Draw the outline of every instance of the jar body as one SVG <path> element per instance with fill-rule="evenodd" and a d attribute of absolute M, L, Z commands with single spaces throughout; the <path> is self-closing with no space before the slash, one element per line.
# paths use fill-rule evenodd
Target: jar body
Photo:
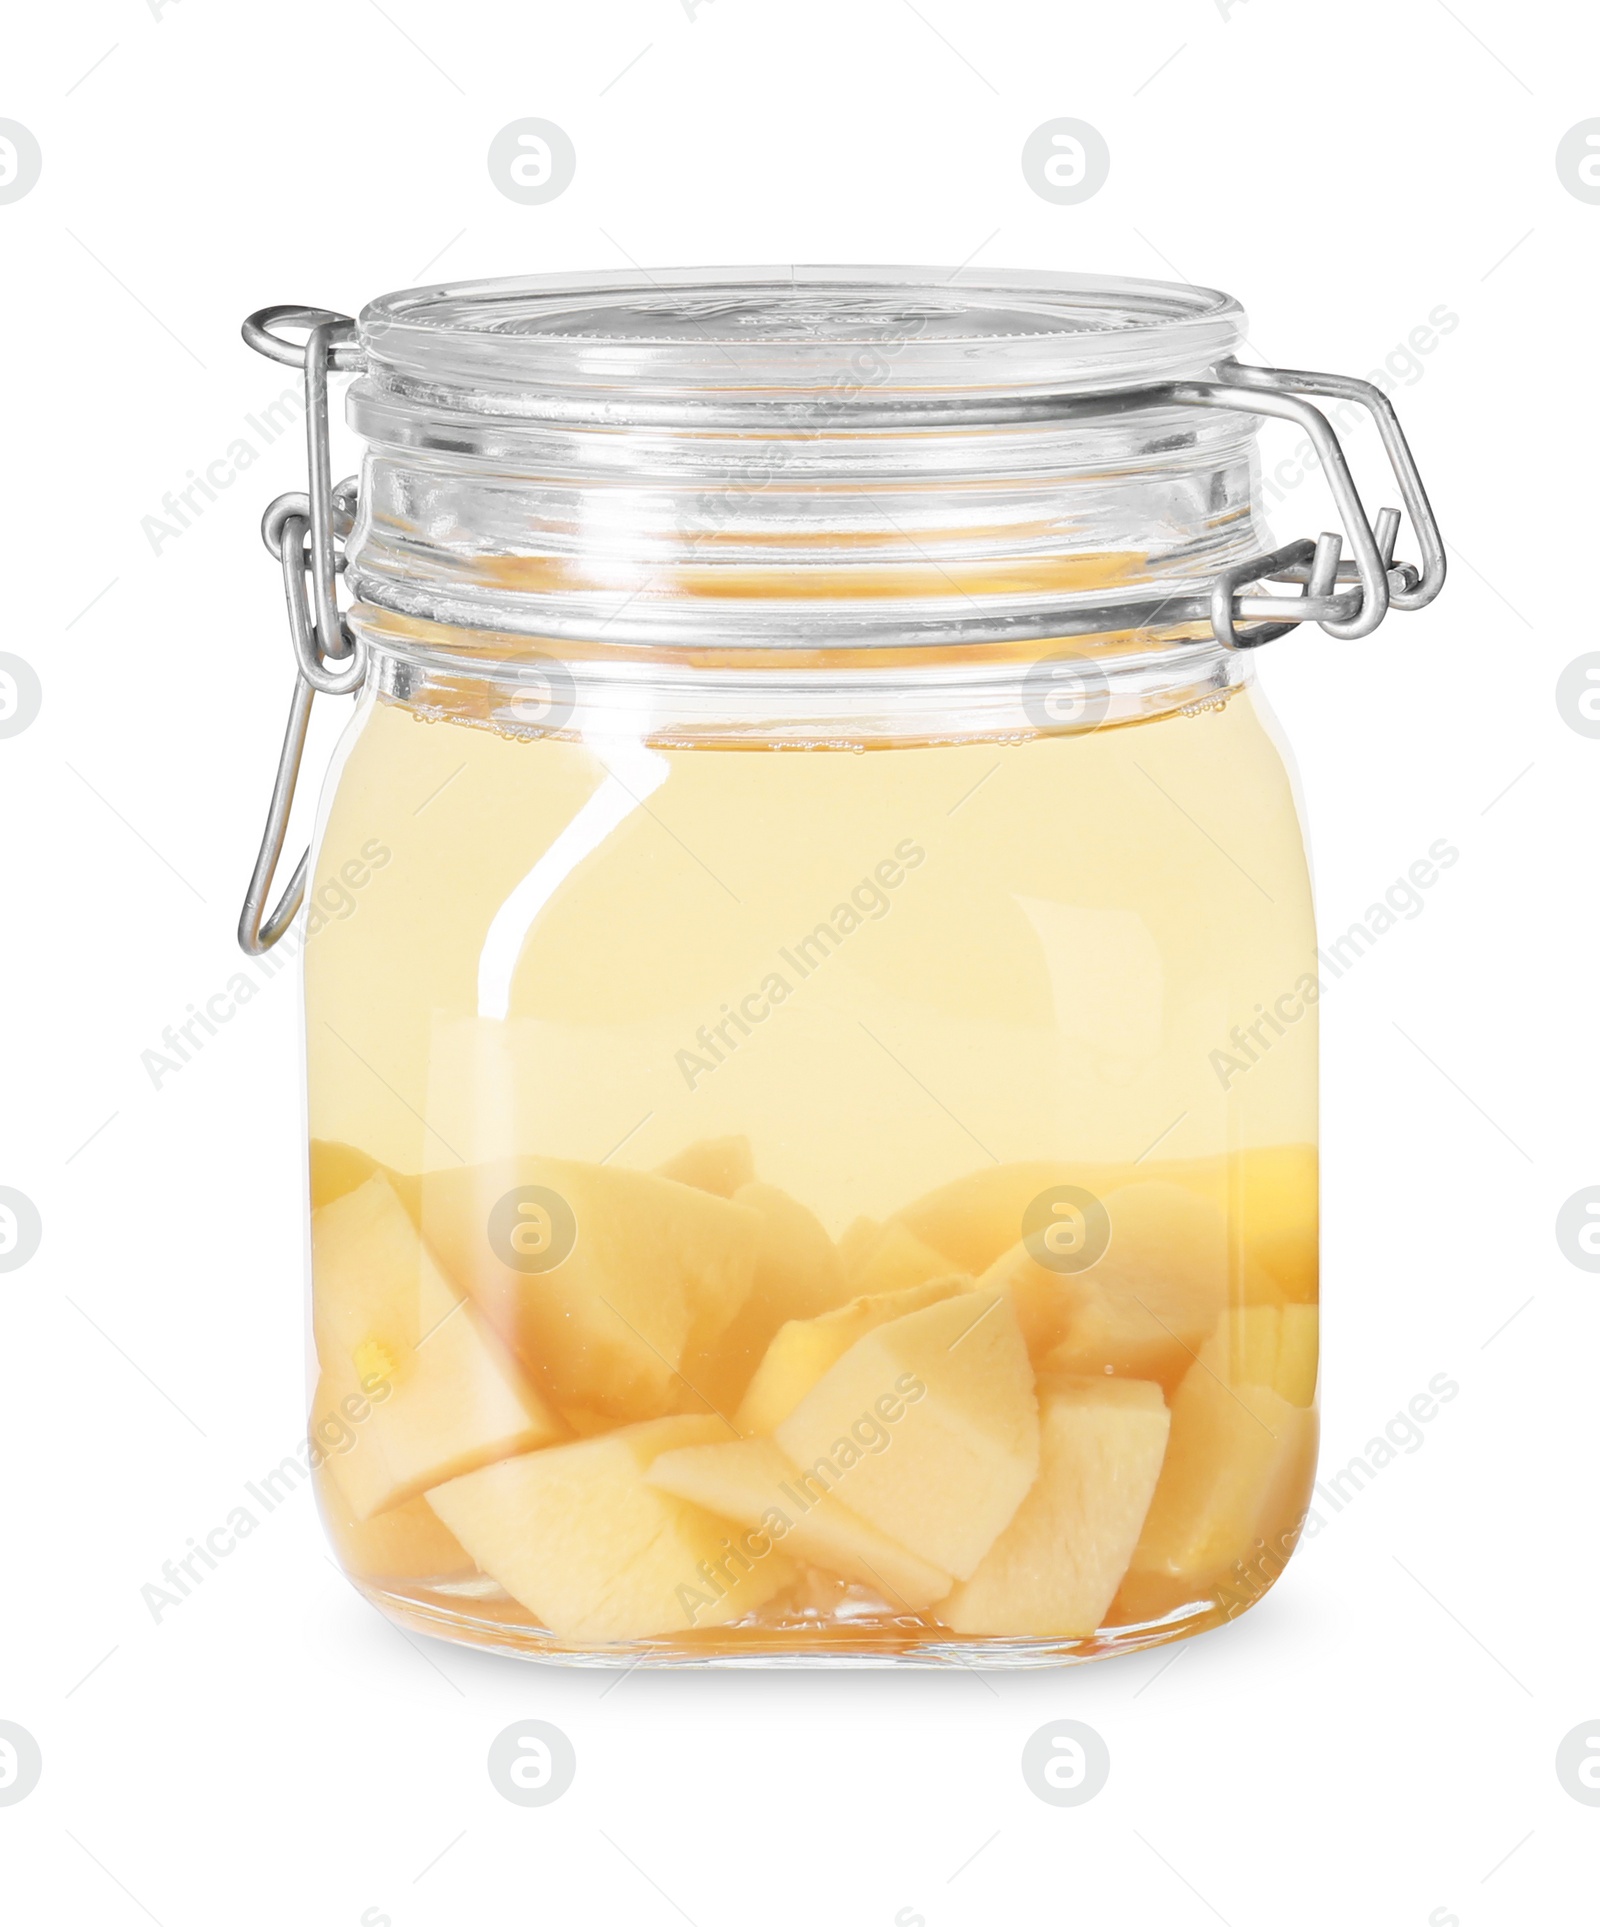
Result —
<path fill-rule="evenodd" d="M 1291 778 L 1248 680 L 1202 705 L 1119 727 L 811 745 L 682 745 L 495 726 L 415 700 L 393 679 L 362 702 L 323 816 L 306 955 L 318 1486 L 331 1537 L 352 1580 L 401 1620 L 466 1641 L 563 1659 L 1052 1662 L 1156 1642 L 1229 1618 L 1270 1585 L 1295 1542 L 1315 1467 L 1317 948 Z"/>

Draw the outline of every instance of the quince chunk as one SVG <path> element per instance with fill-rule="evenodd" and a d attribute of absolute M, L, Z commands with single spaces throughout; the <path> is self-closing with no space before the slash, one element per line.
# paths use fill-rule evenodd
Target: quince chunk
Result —
<path fill-rule="evenodd" d="M 756 1177 L 750 1140 L 744 1136 L 730 1136 L 716 1139 L 703 1139 L 691 1144 L 656 1169 L 656 1175 L 731 1199 L 739 1189 L 754 1182 Z"/>
<path fill-rule="evenodd" d="M 1278 1294 L 1288 1303 L 1314 1304 L 1318 1294 L 1319 1256 L 1319 1171 L 1317 1150 L 1310 1144 L 1253 1148 L 1238 1154 L 1235 1188 L 1247 1249 L 1276 1283 Z"/>
<path fill-rule="evenodd" d="M 777 1446 L 762 1438 L 679 1448 L 663 1454 L 650 1468 L 649 1481 L 742 1526 L 766 1533 L 789 1555 L 872 1588 L 899 1611 L 919 1612 L 949 1592 L 952 1577 L 894 1542 L 852 1511 L 833 1493 L 808 1482 Z"/>
<path fill-rule="evenodd" d="M 429 1486 L 492 1460 L 538 1447 L 566 1434 L 560 1419 L 522 1378 L 499 1342 L 446 1280 L 387 1179 L 377 1175 L 313 1214 L 313 1320 L 322 1372 L 313 1418 L 313 1437 L 357 1523 L 415 1496 Z"/>
<path fill-rule="evenodd" d="M 1212 1373 L 1230 1382 L 1268 1386 L 1295 1406 L 1310 1407 L 1315 1397 L 1318 1355 L 1318 1315 L 1316 1306 L 1299 1304 L 1277 1305 L 1250 1304 L 1233 1308 L 1226 1312 L 1198 1356 Z"/>
<path fill-rule="evenodd" d="M 364 1521 L 355 1521 L 335 1484 L 323 1483 L 318 1486 L 324 1523 L 344 1569 L 354 1577 L 382 1583 L 403 1580 L 454 1580 L 473 1575 L 474 1562 L 439 1520 L 422 1495 Z"/>
<path fill-rule="evenodd" d="M 1163 1469 L 1131 1564 L 1133 1572 L 1181 1578 L 1188 1586 L 1209 1584 L 1252 1551 L 1259 1535 L 1293 1521 L 1278 1518 L 1315 1452 L 1315 1415 L 1262 1385 L 1228 1383 L 1201 1360 L 1189 1370 L 1173 1402 L 1170 1439 Z"/>
<path fill-rule="evenodd" d="M 824 1374 L 776 1429 L 777 1443 L 804 1474 L 841 1491 L 850 1508 L 928 1562 L 960 1578 L 968 1578 L 1014 1514 L 1039 1469 L 1039 1424 L 1031 1368 L 1015 1317 L 1005 1295 L 965 1292 L 879 1326 L 856 1341 Z"/>
<path fill-rule="evenodd" d="M 791 1320 L 811 1318 L 838 1306 L 847 1295 L 843 1265 L 833 1240 L 811 1211 L 777 1187 L 753 1182 L 738 1189 L 734 1201 L 756 1212 L 760 1222 L 755 1254 L 754 1283 L 742 1307 L 707 1352 L 685 1363 L 685 1374 L 719 1411 L 729 1410 L 745 1390 L 778 1328 Z"/>
<path fill-rule="evenodd" d="M 1039 1161 L 992 1166 L 951 1181 L 902 1209 L 895 1217 L 915 1236 L 941 1253 L 958 1269 L 979 1275 L 1022 1237 L 1024 1213 L 1040 1194 L 1056 1186 L 1073 1185 L 1104 1199 L 1118 1188 L 1145 1180 L 1172 1183 L 1191 1192 L 1236 1223 L 1246 1261 L 1239 1282 L 1246 1300 L 1313 1303 L 1317 1295 L 1318 1243 L 1318 1161 L 1315 1147 L 1304 1143 L 1250 1148 L 1229 1155 L 1131 1165 Z"/>
<path fill-rule="evenodd" d="M 876 1327 L 971 1288 L 971 1280 L 947 1277 L 894 1292 L 864 1295 L 815 1318 L 789 1321 L 776 1332 L 744 1395 L 734 1421 L 744 1436 L 770 1435 L 831 1366 L 860 1338 Z"/>
<path fill-rule="evenodd" d="M 384 1175 L 415 1222 L 420 1217 L 420 1179 L 396 1172 L 357 1148 L 339 1141 L 312 1139 L 309 1148 L 309 1173 L 311 1206 L 314 1211 L 358 1188 L 374 1175 Z"/>
<path fill-rule="evenodd" d="M 952 1268 L 948 1259 L 918 1239 L 901 1224 L 891 1221 L 869 1237 L 858 1233 L 847 1266 L 850 1288 L 857 1295 L 875 1294 L 902 1289 L 950 1275 Z"/>
<path fill-rule="evenodd" d="M 1274 1384 L 1280 1394 L 1297 1406 L 1309 1407 L 1315 1400 L 1318 1374 L 1319 1340 L 1319 1312 L 1315 1304 L 1292 1303 L 1284 1305 L 1281 1316 L 1281 1337 Z"/>
<path fill-rule="evenodd" d="M 762 1223 L 758 1212 L 689 1185 L 648 1173 L 577 1162 L 532 1157 L 426 1175 L 423 1180 L 423 1227 L 446 1265 L 557 1405 L 584 1408 L 624 1422 L 686 1410 L 704 1412 L 710 1402 L 689 1380 L 684 1362 L 709 1349 L 736 1316 L 750 1293 Z"/>
<path fill-rule="evenodd" d="M 895 1219 L 919 1240 L 942 1254 L 954 1269 L 978 1276 L 1022 1237 L 1024 1217 L 1030 1205 L 1043 1191 L 1069 1184 L 1103 1198 L 1109 1189 L 1143 1175 L 1133 1167 L 1092 1166 L 1040 1161 L 990 1166 L 949 1182 L 898 1212 Z"/>
<path fill-rule="evenodd" d="M 1037 1262 L 1026 1244 L 1017 1246 L 986 1273 L 981 1285 L 1005 1289 L 1012 1297 L 1031 1352 L 1051 1370 L 1073 1374 L 1101 1372 L 1177 1385 L 1216 1324 L 1228 1294 L 1229 1258 L 1226 1225 L 1216 1208 L 1177 1185 L 1143 1181 L 1112 1190 L 1103 1201 L 1110 1224 L 1110 1244 L 1096 1263 L 1080 1272 L 1055 1272 Z"/>
<path fill-rule="evenodd" d="M 939 1615 L 956 1633 L 1084 1638 L 1102 1623 L 1129 1564 L 1155 1490 L 1168 1440 L 1169 1416 L 1159 1386 L 1151 1382 L 1103 1377 L 1043 1379 L 1039 1383 L 1041 1458 L 1038 1479 L 970 1579 L 955 1589 Z"/>
<path fill-rule="evenodd" d="M 552 1634 L 582 1644 L 641 1639 L 726 1623 L 756 1609 L 792 1580 L 795 1568 L 758 1536 L 730 1535 L 722 1520 L 649 1482 L 646 1473 L 662 1452 L 727 1438 L 726 1427 L 715 1417 L 682 1416 L 654 1420 L 498 1463 L 430 1491 L 427 1503 L 475 1561 Z"/>

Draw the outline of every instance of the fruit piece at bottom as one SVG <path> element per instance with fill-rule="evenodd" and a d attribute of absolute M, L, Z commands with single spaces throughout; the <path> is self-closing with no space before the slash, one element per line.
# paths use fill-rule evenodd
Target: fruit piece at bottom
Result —
<path fill-rule="evenodd" d="M 1237 1157 L 1232 1184 L 1232 1204 L 1239 1214 L 1245 1246 L 1277 1283 L 1281 1297 L 1289 1303 L 1314 1304 L 1318 1294 L 1319 1254 L 1319 1170 L 1317 1149 L 1306 1143 L 1248 1149 Z"/>
<path fill-rule="evenodd" d="M 1039 1475 L 1013 1517 L 968 1581 L 958 1586 L 939 1610 L 939 1618 L 959 1634 L 1086 1637 L 1102 1623 L 1128 1566 L 1157 1483 L 1168 1439 L 1169 1415 L 1159 1386 L 1153 1382 L 1104 1377 L 1039 1379 L 1041 1453 Z"/>
<path fill-rule="evenodd" d="M 1258 1304 L 1232 1307 L 1224 1313 L 1198 1354 L 1211 1373 L 1232 1383 L 1253 1384 L 1276 1389 L 1282 1326 L 1281 1309 L 1278 1305 Z"/>
<path fill-rule="evenodd" d="M 943 1254 L 955 1269 L 978 1275 L 1023 1237 L 1025 1213 L 1040 1195 L 1059 1186 L 1074 1186 L 1102 1198 L 1109 1189 L 1143 1175 L 1136 1167 L 1044 1162 L 1026 1162 L 987 1167 L 949 1182 L 895 1213 L 895 1220 L 925 1244 Z"/>
<path fill-rule="evenodd" d="M 1315 1399 L 1318 1373 L 1319 1341 L 1319 1313 L 1316 1304 L 1291 1303 L 1284 1306 L 1281 1315 L 1281 1337 L 1274 1387 L 1295 1406 L 1310 1406 Z"/>
<path fill-rule="evenodd" d="M 575 1438 L 585 1438 L 616 1429 L 616 1421 L 605 1415 L 592 1412 L 583 1408 L 568 1406 L 559 1409 L 561 1418 Z"/>
<path fill-rule="evenodd" d="M 1250 1264 L 1243 1280 L 1247 1290 L 1280 1301 L 1313 1303 L 1317 1295 L 1318 1235 L 1318 1157 L 1314 1144 L 1298 1143 L 1245 1149 L 1231 1155 L 1124 1165 L 1040 1161 L 987 1167 L 947 1183 L 903 1208 L 895 1217 L 918 1238 L 946 1256 L 954 1268 L 979 1275 L 1023 1236 L 1023 1216 L 1041 1193 L 1069 1184 L 1103 1198 L 1120 1186 L 1139 1181 L 1171 1182 L 1206 1200 L 1228 1220 Z"/>
<path fill-rule="evenodd" d="M 384 1176 L 401 1200 L 415 1223 L 420 1217 L 420 1178 L 396 1172 L 355 1147 L 339 1141 L 312 1139 L 309 1148 L 309 1182 L 311 1206 L 314 1211 L 358 1188 L 376 1174 Z"/>
<path fill-rule="evenodd" d="M 744 1436 L 770 1435 L 825 1373 L 857 1340 L 875 1327 L 972 1288 L 970 1279 L 948 1277 L 893 1292 L 862 1296 L 817 1317 L 785 1323 L 773 1337 L 735 1415 L 735 1424 Z"/>
<path fill-rule="evenodd" d="M 656 1168 L 656 1175 L 731 1199 L 741 1187 L 753 1183 L 756 1176 L 750 1140 L 743 1135 L 696 1141 Z"/>
<path fill-rule="evenodd" d="M 683 1447 L 663 1454 L 649 1470 L 649 1481 L 743 1527 L 762 1531 L 788 1555 L 874 1589 L 897 1611 L 920 1612 L 950 1591 L 952 1577 L 900 1546 L 850 1510 L 839 1494 L 808 1481 L 774 1444 L 761 1438 Z"/>
<path fill-rule="evenodd" d="M 869 1237 L 857 1234 L 846 1263 L 850 1289 L 854 1295 L 874 1294 L 906 1288 L 950 1275 L 952 1268 L 949 1260 L 917 1238 L 901 1224 L 891 1221 Z"/>
<path fill-rule="evenodd" d="M 522 1379 L 503 1347 L 443 1276 L 387 1179 L 377 1175 L 313 1215 L 313 1320 L 322 1371 L 313 1412 L 312 1438 L 357 1522 L 410 1499 L 427 1487 L 500 1457 L 529 1450 L 566 1435 L 562 1421 Z"/>
<path fill-rule="evenodd" d="M 1317 1300 L 1317 1147 L 1313 1145 L 1257 1145 L 1222 1157 L 1188 1158 L 1146 1170 L 1145 1174 L 1184 1187 L 1226 1216 L 1247 1263 L 1242 1270 L 1243 1296 L 1250 1303 L 1309 1305 Z"/>
<path fill-rule="evenodd" d="M 1168 1575 L 1202 1590 L 1251 1553 L 1264 1529 L 1276 1527 L 1287 1490 L 1307 1473 L 1317 1434 L 1314 1413 L 1293 1404 L 1266 1386 L 1228 1383 L 1199 1362 L 1188 1372 L 1173 1401 L 1170 1438 L 1165 1463 L 1131 1564 L 1133 1572 Z"/>
<path fill-rule="evenodd" d="M 1296 1406 L 1311 1406 L 1315 1397 L 1318 1355 L 1318 1314 L 1316 1306 L 1299 1304 L 1277 1305 L 1248 1304 L 1226 1311 L 1199 1354 L 1200 1361 L 1216 1376 L 1235 1384 L 1251 1384 L 1270 1388 Z"/>
<path fill-rule="evenodd" d="M 776 1429 L 776 1441 L 802 1472 L 830 1484 L 847 1478 L 848 1505 L 889 1537 L 945 1571 L 967 1579 L 1018 1508 L 1039 1467 L 1039 1427 L 1032 1372 L 1017 1321 L 1005 1296 L 966 1292 L 869 1330 L 832 1365 Z"/>
<path fill-rule="evenodd" d="M 554 1159 L 526 1158 L 427 1174 L 423 1180 L 423 1229 L 447 1269 L 472 1297 L 557 1406 L 579 1406 L 621 1421 L 708 1410 L 708 1402 L 682 1370 L 686 1359 L 710 1348 L 740 1310 L 751 1288 L 761 1219 L 755 1211 L 695 1187 L 643 1172 Z"/>
<path fill-rule="evenodd" d="M 848 1295 L 840 1254 L 823 1226 L 807 1208 L 775 1186 L 756 1183 L 740 1187 L 733 1201 L 756 1212 L 760 1222 L 754 1262 L 754 1280 L 746 1300 L 729 1325 L 704 1353 L 684 1359 L 684 1373 L 718 1411 L 730 1411 L 740 1398 L 779 1327 L 791 1320 L 807 1320 L 838 1306 Z"/>
<path fill-rule="evenodd" d="M 318 1488 L 325 1527 L 344 1570 L 353 1577 L 381 1584 L 404 1581 L 460 1579 L 474 1574 L 475 1564 L 421 1496 L 365 1521 L 355 1521 L 335 1482 L 324 1478 Z"/>
<path fill-rule="evenodd" d="M 1109 1245 L 1097 1262 L 1081 1271 L 1059 1274 L 1034 1261 L 1025 1245 L 989 1271 L 984 1282 L 1005 1285 L 1014 1298 L 1031 1350 L 1050 1370 L 1080 1374 L 1102 1371 L 1176 1387 L 1215 1325 L 1229 1294 L 1230 1266 L 1226 1223 L 1214 1206 L 1174 1183 L 1144 1181 L 1112 1189 L 1102 1201 L 1109 1221 Z"/>
<path fill-rule="evenodd" d="M 728 1438 L 720 1419 L 685 1416 L 650 1421 L 498 1463 L 430 1491 L 427 1502 L 478 1565 L 558 1638 L 587 1643 L 643 1639 L 726 1623 L 756 1609 L 792 1580 L 795 1568 L 780 1552 L 758 1550 L 716 1516 L 649 1483 L 645 1474 L 664 1451 Z"/>
<path fill-rule="evenodd" d="M 1247 1148 L 1230 1155 L 1175 1162 L 1149 1170 L 1149 1174 L 1178 1183 L 1209 1200 L 1228 1217 L 1238 1241 L 1251 1263 L 1246 1296 L 1275 1302 L 1314 1303 L 1318 1294 L 1319 1155 L 1315 1146 L 1305 1142 Z"/>

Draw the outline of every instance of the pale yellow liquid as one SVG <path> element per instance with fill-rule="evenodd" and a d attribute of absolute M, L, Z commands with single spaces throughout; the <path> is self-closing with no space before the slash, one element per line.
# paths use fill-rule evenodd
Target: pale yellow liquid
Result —
<path fill-rule="evenodd" d="M 348 749 L 321 841 L 310 901 L 325 913 L 305 949 L 311 1136 L 352 1146 L 402 1174 L 528 1153 L 650 1170 L 701 1139 L 747 1135 L 759 1176 L 805 1203 L 836 1238 L 860 1215 L 882 1220 L 962 1174 L 1028 1160 L 1161 1170 L 1273 1147 L 1315 1145 L 1316 1013 L 1298 986 L 1317 971 L 1308 878 L 1292 786 L 1258 701 L 1246 687 L 1198 713 L 1085 734 L 863 750 L 677 749 L 625 769 L 638 801 L 507 933 L 504 906 L 607 779 L 605 764 L 583 742 L 506 736 L 375 702 Z M 528 1615 L 488 1587 L 455 1591 L 344 1546 L 359 1581 L 419 1622 L 479 1639 L 536 1637 Z M 919 1628 L 852 1629 L 811 1603 L 779 1602 L 757 1628 L 682 1641 L 686 1650 L 880 1645 L 916 1651 Z M 1125 1612 L 1128 1642 L 1159 1636 L 1163 1615 L 1187 1630 L 1227 1610 L 1155 1592 Z M 1250 1193 L 1236 1172 L 1218 1191 L 1242 1278 L 1256 1236 Z M 1315 1197 L 1272 1208 L 1271 1237 L 1315 1254 Z M 1291 1540 L 1304 1502 L 1304 1480 L 1263 1537 Z"/>

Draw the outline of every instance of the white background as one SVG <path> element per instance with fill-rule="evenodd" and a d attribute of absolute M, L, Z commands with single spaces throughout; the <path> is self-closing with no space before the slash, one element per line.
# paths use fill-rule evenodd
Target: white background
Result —
<path fill-rule="evenodd" d="M 1568 1796 L 1554 1770 L 1561 1736 L 1600 1714 L 1592 1435 L 1599 1282 L 1558 1250 L 1557 1208 L 1600 1176 L 1593 1108 L 1593 814 L 1600 746 L 1562 718 L 1556 676 L 1597 642 L 1592 611 L 1597 207 L 1557 178 L 1557 141 L 1600 110 L 1600 22 L 1589 8 L 1463 0 L 1155 0 L 1089 7 L 985 0 L 641 0 L 555 7 L 500 0 L 82 0 L 19 11 L 7 25 L 0 112 L 32 130 L 45 158 L 37 187 L 2 206 L 7 649 L 38 670 L 43 712 L 0 750 L 8 927 L 0 1178 L 38 1203 L 43 1245 L 0 1281 L 0 1424 L 5 1496 L 0 1713 L 38 1738 L 44 1778 L 0 1817 L 1 1905 L 16 1921 L 122 1923 L 835 1922 L 1486 1923 L 1591 1918 L 1599 1809 Z M 140 1055 L 241 966 L 232 941 L 291 685 L 278 585 L 255 531 L 262 505 L 302 475 L 294 433 L 157 554 L 140 524 L 285 384 L 237 339 L 243 313 L 273 300 L 355 309 L 378 291 L 447 274 L 793 260 L 960 263 L 1195 277 L 1245 301 L 1256 359 L 1367 374 L 1444 303 L 1460 323 L 1396 388 L 1453 550 L 1443 600 L 1354 647 L 1310 631 L 1272 645 L 1260 671 L 1301 767 L 1325 930 L 1341 931 L 1440 836 L 1461 859 L 1325 1001 L 1325 1469 L 1341 1466 L 1441 1371 L 1461 1392 L 1302 1552 L 1272 1597 L 1233 1626 L 1169 1651 L 1035 1676 L 570 1674 L 400 1636 L 331 1567 L 308 1492 L 283 1505 L 189 1600 L 154 1623 L 139 1590 L 290 1449 L 304 1422 L 297 993 L 285 976 L 157 1090 Z M 559 1723 L 579 1756 L 573 1790 L 539 1811 L 509 1806 L 484 1770 L 492 1737 L 529 1715 Z M 1113 1757 L 1106 1791 L 1076 1810 L 1043 1805 L 1018 1769 L 1027 1736 L 1060 1716 L 1090 1721 Z M 488 177 L 492 135 L 528 114 L 556 120 L 577 146 L 576 181 L 548 206 L 517 206 Z M 1036 196 L 1019 167 L 1027 134 L 1061 114 L 1099 127 L 1113 156 L 1108 185 L 1077 207 Z M 1282 541 L 1330 520 L 1315 477 L 1273 514 Z"/>

